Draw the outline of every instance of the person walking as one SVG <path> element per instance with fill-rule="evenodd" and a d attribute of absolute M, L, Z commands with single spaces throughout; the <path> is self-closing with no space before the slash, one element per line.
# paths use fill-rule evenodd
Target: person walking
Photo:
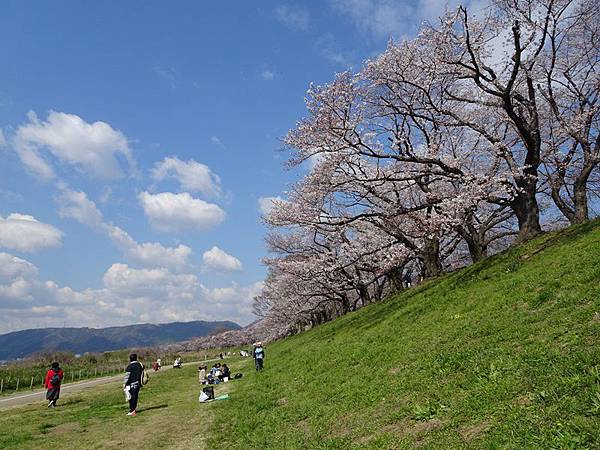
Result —
<path fill-rule="evenodd" d="M 60 369 L 58 362 L 53 362 L 45 377 L 44 385 L 47 389 L 46 398 L 49 402 L 47 406 L 50 407 L 56 407 L 56 403 L 59 398 L 61 382 L 62 382 L 64 375 L 63 369 Z"/>
<path fill-rule="evenodd" d="M 128 416 L 137 416 L 137 410 L 138 398 L 142 383 L 142 379 L 144 367 L 137 359 L 137 354 L 133 353 L 129 358 L 130 362 L 126 369 L 124 379 L 123 387 L 128 393 L 129 411 Z"/>
<path fill-rule="evenodd" d="M 261 342 L 256 342 L 258 343 L 255 343 L 253 348 L 252 355 L 255 361 L 255 366 L 257 371 L 262 370 L 264 361 L 265 353 L 264 349 Z"/>

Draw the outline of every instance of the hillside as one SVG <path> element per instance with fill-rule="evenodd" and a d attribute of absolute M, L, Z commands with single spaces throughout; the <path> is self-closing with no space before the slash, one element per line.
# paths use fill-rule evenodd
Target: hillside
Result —
<path fill-rule="evenodd" d="M 135 347 L 144 347 L 180 341 L 208 335 L 218 330 L 233 329 L 240 329 L 239 325 L 229 321 L 193 321 L 162 324 L 144 324 L 96 329 L 92 328 L 47 328 L 24 330 L 0 335 L 0 360 L 8 360 L 24 357 L 38 352 L 55 351 L 70 351 L 75 353 L 98 352 Z"/>
<path fill-rule="evenodd" d="M 598 221 L 547 235 L 465 269 L 427 283 L 302 334 L 266 346 L 266 371 L 247 377 L 216 417 L 210 444 L 234 449 L 263 448 L 277 449 L 416 448 L 572 449 L 600 448 L 600 225 Z"/>
<path fill-rule="evenodd" d="M 127 418 L 119 383 L 61 399 L 63 406 L 52 412 L 40 405 L 6 410 L 0 417 L 0 447 L 28 449 L 44 447 L 123 448 L 129 445 L 187 449 L 215 448 L 252 449 L 597 449 L 600 443 L 600 221 L 546 235 L 473 266 L 425 284 L 304 333 L 266 346 L 266 370 L 256 374 L 249 359 L 233 358 L 227 361 L 235 372 L 244 372 L 242 380 L 217 386 L 217 394 L 229 392 L 230 400 L 199 405 L 196 365 L 153 375 L 149 386 L 142 392 L 140 414 L 135 419 Z"/>

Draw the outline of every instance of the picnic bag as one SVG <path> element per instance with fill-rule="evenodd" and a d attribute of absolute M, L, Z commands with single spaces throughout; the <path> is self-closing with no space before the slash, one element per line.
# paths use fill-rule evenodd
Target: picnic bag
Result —
<path fill-rule="evenodd" d="M 215 398 L 214 393 L 214 387 L 212 386 L 207 386 L 202 389 L 202 393 L 203 391 L 208 397 L 208 399 L 213 399 Z"/>

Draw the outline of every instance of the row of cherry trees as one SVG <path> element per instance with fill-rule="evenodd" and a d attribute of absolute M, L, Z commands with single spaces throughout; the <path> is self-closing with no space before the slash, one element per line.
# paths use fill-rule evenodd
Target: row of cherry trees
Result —
<path fill-rule="evenodd" d="M 599 121 L 600 17 L 597 0 L 498 0 L 476 19 L 463 6 L 443 16 L 437 26 L 427 26 L 412 40 L 391 43 L 383 54 L 365 63 L 360 73 L 339 73 L 333 82 L 324 86 L 310 86 L 307 97 L 308 115 L 284 139 L 292 154 L 290 166 L 309 165 L 310 170 L 264 218 L 270 229 L 266 240 L 273 255 L 265 260 L 269 271 L 262 294 L 255 299 L 255 312 L 284 334 L 317 324 L 382 298 L 388 292 L 487 256 L 515 241 L 524 242 L 541 232 L 543 219 L 555 210 L 569 223 L 579 223 L 590 218 L 590 203 L 599 182 L 600 144 Z"/>

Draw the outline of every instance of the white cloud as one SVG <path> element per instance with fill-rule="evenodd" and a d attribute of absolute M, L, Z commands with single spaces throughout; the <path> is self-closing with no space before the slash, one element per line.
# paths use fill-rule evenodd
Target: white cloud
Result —
<path fill-rule="evenodd" d="M 204 252 L 202 258 L 204 266 L 207 269 L 218 271 L 224 271 L 229 272 L 242 270 L 242 264 L 238 259 L 222 250 L 216 246 L 213 246 L 210 250 Z"/>
<path fill-rule="evenodd" d="M 23 200 L 23 196 L 21 194 L 14 192 L 10 190 L 7 190 L 0 188 L 0 199 L 12 202 L 22 201 Z"/>
<path fill-rule="evenodd" d="M 322 56 L 334 64 L 347 68 L 351 68 L 353 64 L 353 55 L 349 52 L 342 51 L 336 42 L 333 34 L 329 33 L 317 39 L 316 46 L 320 51 Z"/>
<path fill-rule="evenodd" d="M 0 148 L 5 147 L 7 142 L 6 143 L 6 139 L 3 131 L 0 127 Z"/>
<path fill-rule="evenodd" d="M 260 197 L 258 200 L 259 209 L 261 213 L 261 215 L 266 215 L 270 213 L 273 207 L 273 201 L 283 201 L 282 197 L 276 196 L 274 197 Z"/>
<path fill-rule="evenodd" d="M 273 80 L 275 77 L 275 73 L 271 70 L 266 68 L 261 71 L 260 76 L 263 79 L 269 81 Z"/>
<path fill-rule="evenodd" d="M 275 8 L 274 15 L 276 19 L 288 27 L 298 30 L 306 30 L 309 24 L 310 18 L 309 12 L 304 8 L 295 5 L 281 4 Z"/>
<path fill-rule="evenodd" d="M 6 219 L 0 217 L 0 247 L 27 252 L 33 252 L 38 250 L 60 246 L 63 233 L 54 226 L 40 222 L 32 216 L 14 213 L 9 215 Z"/>
<path fill-rule="evenodd" d="M 177 72 L 173 67 L 156 65 L 154 68 L 154 72 L 161 78 L 167 81 L 172 89 L 175 89 L 177 86 L 177 80 L 178 76 Z"/>
<path fill-rule="evenodd" d="M 310 171 L 314 170 L 316 166 L 318 166 L 321 162 L 325 161 L 327 157 L 327 153 L 315 153 L 306 160 L 308 167 L 309 171 Z"/>
<path fill-rule="evenodd" d="M 25 260 L 4 252 L 0 252 L 0 283 L 37 276 L 37 268 L 29 262 Z"/>
<path fill-rule="evenodd" d="M 418 17 L 417 10 L 408 3 L 391 0 L 331 0 L 331 4 L 335 10 L 350 17 L 355 26 L 362 32 L 379 39 L 391 36 L 398 36 L 406 32 L 406 24 Z"/>
<path fill-rule="evenodd" d="M 103 221 L 102 213 L 97 209 L 96 204 L 87 197 L 86 193 L 74 191 L 64 187 L 58 199 L 60 204 L 59 215 L 64 218 L 70 218 L 95 229 L 104 232 L 121 251 L 128 260 L 144 267 L 165 267 L 177 272 L 188 270 L 191 266 L 189 261 L 192 251 L 190 247 L 183 245 L 179 245 L 175 248 L 167 247 L 155 242 L 138 243 L 128 233 L 117 226 Z"/>
<path fill-rule="evenodd" d="M 40 280 L 35 265 L 6 253 L 0 254 L 0 333 L 27 328 L 53 326 L 88 326 L 95 327 L 121 325 L 144 322 L 161 323 L 175 321 L 202 320 L 233 320 L 244 325 L 252 321 L 252 299 L 261 290 L 261 282 L 245 286 L 232 285 L 218 288 L 209 288 L 203 285 L 193 273 L 174 273 L 165 268 L 136 269 L 122 263 L 114 263 L 104 272 L 102 288 L 75 290 L 67 286 L 59 286 L 56 282 Z"/>
<path fill-rule="evenodd" d="M 215 136 L 211 136 L 210 140 L 211 142 L 212 143 L 219 146 L 224 147 L 224 145 L 219 137 Z"/>
<path fill-rule="evenodd" d="M 96 204 L 87 197 L 86 193 L 79 191 L 74 191 L 68 188 L 63 188 L 58 198 L 60 205 L 58 214 L 62 218 L 70 218 L 92 227 L 97 227 L 101 225 L 103 218 L 101 212 L 97 209 Z"/>
<path fill-rule="evenodd" d="M 124 158 L 127 162 L 130 170 L 135 172 L 135 163 L 126 138 L 120 131 L 114 129 L 107 123 L 101 122 L 88 123 L 79 116 L 60 112 L 50 111 L 46 122 L 40 121 L 34 112 L 30 111 L 28 115 L 29 122 L 19 127 L 14 135 L 14 146 L 26 168 L 35 174 L 45 179 L 51 179 L 56 176 L 51 163 L 43 152 L 45 150 L 60 162 L 74 166 L 83 173 L 98 179 L 118 179 L 124 175 L 119 158 Z"/>
<path fill-rule="evenodd" d="M 111 240 L 121 249 L 126 257 L 131 261 L 146 267 L 160 267 L 167 268 L 176 272 L 180 272 L 191 268 L 190 259 L 192 252 L 190 247 L 181 244 L 176 247 L 166 247 L 159 243 L 154 242 L 138 243 L 126 232 L 117 226 L 107 224 L 103 226 Z"/>
<path fill-rule="evenodd" d="M 222 222 L 225 218 L 225 213 L 218 205 L 209 203 L 193 197 L 187 192 L 177 194 L 169 192 L 165 192 L 153 195 L 147 192 L 142 192 L 138 196 L 145 213 L 153 227 L 161 231 L 176 231 L 184 229 L 193 229 L 203 231 L 214 227 Z"/>
<path fill-rule="evenodd" d="M 203 297 L 210 305 L 210 309 L 216 313 L 223 314 L 223 317 L 232 317 L 232 320 L 236 321 L 241 324 L 247 324 L 250 322 L 249 318 L 253 317 L 252 309 L 253 299 L 263 290 L 263 282 L 257 282 L 247 286 L 240 286 L 235 283 L 225 287 L 219 287 L 210 289 L 203 287 Z"/>
<path fill-rule="evenodd" d="M 221 193 L 221 182 L 219 177 L 211 171 L 209 167 L 193 160 L 182 161 L 176 157 L 167 157 L 161 162 L 156 163 L 151 172 L 152 178 L 156 181 L 172 178 L 177 179 L 182 188 L 191 192 L 199 192 L 210 197 L 218 197 Z"/>
<path fill-rule="evenodd" d="M 470 12 L 479 15 L 488 2 L 481 0 L 462 1 L 456 0 L 417 0 L 413 2 L 401 2 L 394 0 L 330 0 L 330 4 L 335 11 L 348 17 L 359 31 L 376 39 L 401 38 L 415 33 L 424 21 L 434 23 L 448 10 L 455 8 L 462 4 L 468 8 Z"/>
<path fill-rule="evenodd" d="M 103 278 L 104 286 L 121 295 L 136 296 L 153 295 L 159 293 L 166 295 L 165 300 L 183 295 L 186 298 L 192 299 L 191 292 L 199 286 L 199 282 L 196 276 L 192 274 L 173 274 L 169 270 L 164 268 L 146 269 L 138 269 L 130 268 L 127 264 L 117 263 L 111 266 L 105 273 Z"/>
<path fill-rule="evenodd" d="M 107 204 L 113 194 L 113 189 L 109 186 L 105 187 L 102 193 L 99 198 L 99 202 L 102 204 Z"/>

